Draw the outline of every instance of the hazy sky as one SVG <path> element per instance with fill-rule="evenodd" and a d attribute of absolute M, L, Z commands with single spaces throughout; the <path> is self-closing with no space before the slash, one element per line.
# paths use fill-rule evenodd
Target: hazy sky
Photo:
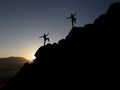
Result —
<path fill-rule="evenodd" d="M 50 33 L 50 35 L 49 35 L 51 43 L 57 42 L 58 41 L 63 38 L 70 32 L 71 28 L 71 24 L 70 20 L 66 20 L 66 17 L 69 17 L 71 13 L 77 12 L 76 19 L 77 17 L 77 22 L 76 26 L 83 26 L 86 24 L 91 23 L 100 15 L 104 13 L 105 13 L 108 8 L 108 6 L 114 2 L 119 1 L 120 1 L 120 0 L 0 0 L 0 57 L 16 56 L 20 56 L 31 59 L 34 54 L 39 47 L 43 45 L 43 39 L 39 39 L 38 37 L 42 35 L 44 34 L 42 33 Z"/>

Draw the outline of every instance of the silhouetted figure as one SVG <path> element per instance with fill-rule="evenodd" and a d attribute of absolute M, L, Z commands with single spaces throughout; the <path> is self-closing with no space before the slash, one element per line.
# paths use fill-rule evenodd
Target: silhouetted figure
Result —
<path fill-rule="evenodd" d="M 51 40 L 47 37 L 49 34 L 50 33 L 46 34 L 42 34 L 44 35 L 38 38 L 44 38 L 44 44 L 45 46 L 47 39 L 49 43 L 50 41 Z"/>
<path fill-rule="evenodd" d="M 73 15 L 73 12 L 70 17 L 66 18 L 69 19 L 71 19 L 72 25 L 73 28 L 74 26 L 74 25 L 76 22 L 76 18 L 75 17 L 77 13 L 76 11 Z"/>

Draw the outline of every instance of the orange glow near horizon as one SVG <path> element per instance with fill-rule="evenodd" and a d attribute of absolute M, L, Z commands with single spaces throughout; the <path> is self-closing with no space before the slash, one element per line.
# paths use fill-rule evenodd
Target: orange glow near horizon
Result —
<path fill-rule="evenodd" d="M 34 60 L 36 58 L 33 54 L 31 57 L 31 60 Z"/>
<path fill-rule="evenodd" d="M 30 61 L 33 61 L 35 58 L 35 56 L 34 56 L 36 52 L 41 46 L 40 42 L 36 42 L 33 40 L 35 42 L 25 42 L 22 44 L 18 46 L 14 47 L 10 46 L 10 49 L 9 47 L 5 48 L 0 48 L 0 58 L 14 57 L 22 57 Z"/>
<path fill-rule="evenodd" d="M 0 52 L 0 58 L 14 57 L 22 57 L 30 61 L 30 62 L 34 60 L 36 57 L 34 55 L 36 51 L 36 49 L 31 50 L 29 49 L 27 50 L 23 49 L 25 50 L 16 51 L 12 50 L 14 51 L 10 50 L 9 52 L 9 50 L 5 52 Z M 11 52 L 12 52 L 12 53 L 11 54 Z"/>
<path fill-rule="evenodd" d="M 33 61 L 36 57 L 33 55 L 36 53 L 31 52 L 30 53 L 26 53 L 23 57 L 31 61 Z"/>

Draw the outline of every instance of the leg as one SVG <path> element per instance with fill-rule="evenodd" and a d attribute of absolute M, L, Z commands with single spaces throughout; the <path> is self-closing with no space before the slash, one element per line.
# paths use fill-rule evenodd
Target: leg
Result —
<path fill-rule="evenodd" d="M 50 40 L 51 39 L 47 38 L 48 42 L 50 42 Z"/>
<path fill-rule="evenodd" d="M 73 19 L 72 21 L 72 28 L 74 26 Z"/>
<path fill-rule="evenodd" d="M 74 23 L 76 23 L 76 18 L 74 18 Z"/>
<path fill-rule="evenodd" d="M 45 39 L 44 42 L 44 46 L 46 42 L 46 41 Z"/>

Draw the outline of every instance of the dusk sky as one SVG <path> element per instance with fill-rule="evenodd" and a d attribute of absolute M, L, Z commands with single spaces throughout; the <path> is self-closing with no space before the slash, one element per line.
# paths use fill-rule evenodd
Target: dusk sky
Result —
<path fill-rule="evenodd" d="M 106 12 L 111 3 L 120 1 L 120 0 L 0 0 L 0 58 L 2 57 L 17 56 L 24 57 L 28 59 L 32 59 L 34 54 L 39 47 L 43 45 L 43 39 L 41 39 L 37 38 L 45 33 L 50 33 L 49 36 L 51 43 L 57 42 L 61 39 L 64 39 L 71 29 L 71 21 L 66 19 L 66 18 L 70 16 L 71 13 L 77 12 L 76 16 L 77 20 L 76 26 L 83 26 L 86 24 L 93 23 L 96 18 L 100 15 Z"/>

